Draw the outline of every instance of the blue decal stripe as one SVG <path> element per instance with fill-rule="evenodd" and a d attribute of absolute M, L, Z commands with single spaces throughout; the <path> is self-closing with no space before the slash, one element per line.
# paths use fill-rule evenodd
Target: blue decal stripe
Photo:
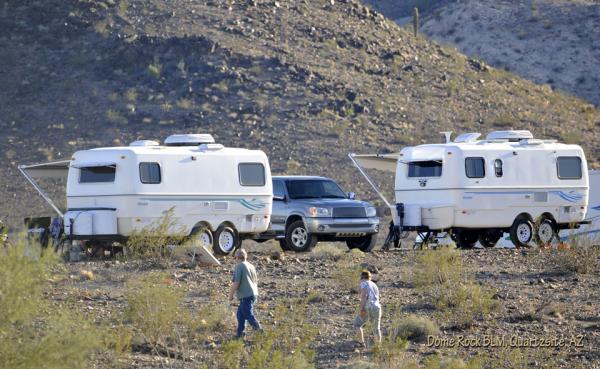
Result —
<path fill-rule="evenodd" d="M 600 205 L 597 206 L 591 208 L 594 209 L 592 210 L 600 211 Z"/>

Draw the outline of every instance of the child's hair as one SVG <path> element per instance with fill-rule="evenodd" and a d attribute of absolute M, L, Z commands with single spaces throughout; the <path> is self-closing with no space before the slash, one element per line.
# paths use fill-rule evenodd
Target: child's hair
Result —
<path fill-rule="evenodd" d="M 363 270 L 361 273 L 361 279 L 365 279 L 370 280 L 371 278 L 371 273 L 367 270 Z"/>

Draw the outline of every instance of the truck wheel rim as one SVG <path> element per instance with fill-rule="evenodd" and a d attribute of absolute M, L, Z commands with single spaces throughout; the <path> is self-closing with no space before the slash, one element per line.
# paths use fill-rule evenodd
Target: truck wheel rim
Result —
<path fill-rule="evenodd" d="M 525 223 L 523 223 L 518 225 L 517 230 L 518 240 L 523 243 L 526 243 L 530 241 L 531 237 L 531 228 Z"/>
<path fill-rule="evenodd" d="M 539 227 L 538 231 L 538 235 L 541 242 L 545 244 L 550 242 L 552 238 L 553 232 L 552 226 L 548 223 L 542 223 Z"/>
<path fill-rule="evenodd" d="M 306 243 L 308 238 L 308 234 L 306 230 L 303 228 L 297 228 L 292 231 L 292 235 L 291 236 L 292 242 L 295 246 L 300 247 L 304 246 Z"/>
<path fill-rule="evenodd" d="M 222 250 L 226 252 L 230 252 L 234 247 L 234 236 L 231 232 L 227 231 L 223 231 L 219 236 L 219 244 Z"/>

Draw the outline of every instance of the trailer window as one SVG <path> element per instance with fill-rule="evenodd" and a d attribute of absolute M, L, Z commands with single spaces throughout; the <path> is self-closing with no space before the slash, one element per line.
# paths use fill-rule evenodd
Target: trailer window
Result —
<path fill-rule="evenodd" d="M 582 179 L 582 171 L 581 158 L 576 156 L 565 156 L 563 157 L 558 157 L 557 162 L 557 170 L 559 179 Z"/>
<path fill-rule="evenodd" d="M 466 176 L 469 178 L 485 178 L 485 163 L 484 158 L 478 157 L 465 158 L 465 164 Z"/>
<path fill-rule="evenodd" d="M 498 159 L 497 158 L 494 162 L 494 169 L 496 177 L 502 177 L 503 175 L 503 164 L 502 160 Z"/>
<path fill-rule="evenodd" d="M 440 177 L 442 173 L 442 161 L 421 161 L 419 162 L 410 162 L 408 165 L 408 177 Z"/>
<path fill-rule="evenodd" d="M 139 163 L 140 181 L 145 184 L 157 184 L 161 183 L 161 177 L 160 164 L 156 163 L 149 162 Z"/>
<path fill-rule="evenodd" d="M 263 163 L 240 163 L 238 167 L 239 171 L 239 181 L 242 186 L 265 186 L 265 171 Z"/>
<path fill-rule="evenodd" d="M 114 182 L 115 178 L 116 166 L 112 165 L 108 166 L 80 167 L 80 183 L 101 183 Z"/>

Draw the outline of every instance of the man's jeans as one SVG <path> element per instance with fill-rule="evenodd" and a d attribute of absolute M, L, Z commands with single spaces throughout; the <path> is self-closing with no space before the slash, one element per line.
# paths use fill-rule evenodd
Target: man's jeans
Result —
<path fill-rule="evenodd" d="M 237 322 L 238 320 L 237 336 L 238 338 L 243 337 L 244 333 L 245 325 L 245 321 L 248 320 L 253 329 L 258 330 L 262 329 L 254 314 L 254 305 L 256 301 L 256 296 L 251 296 L 240 299 L 240 304 L 237 311 Z"/>

